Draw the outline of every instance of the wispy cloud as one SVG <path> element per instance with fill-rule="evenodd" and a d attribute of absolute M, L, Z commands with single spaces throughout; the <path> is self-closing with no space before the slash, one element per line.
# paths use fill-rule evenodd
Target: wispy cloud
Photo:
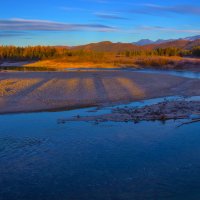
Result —
<path fill-rule="evenodd" d="M 200 6 L 194 5 L 182 5 L 166 6 L 154 4 L 150 4 L 146 3 L 147 4 L 137 4 L 135 5 L 140 7 L 136 8 L 135 8 L 130 11 L 134 13 L 149 14 L 153 15 L 160 14 L 168 13 L 183 14 L 196 15 L 200 15 Z"/>
<path fill-rule="evenodd" d="M 88 31 L 107 32 L 111 32 L 116 31 L 116 28 L 114 27 L 101 24 L 74 24 L 57 22 L 44 20 L 31 20 L 14 18 L 12 19 L 0 19 L 0 27 L 1 31 Z"/>
<path fill-rule="evenodd" d="M 200 29 L 182 29 L 172 28 L 157 26 L 142 26 L 138 28 L 137 29 L 137 30 L 144 31 L 158 31 L 167 32 L 171 33 L 169 32 L 178 33 L 187 33 L 196 34 L 200 34 Z"/>
<path fill-rule="evenodd" d="M 0 31 L 0 37 L 16 37 L 23 36 L 27 36 L 27 33 L 26 32 L 14 31 Z"/>
<path fill-rule="evenodd" d="M 95 15 L 95 16 L 99 18 L 107 19 L 116 20 L 127 20 L 128 18 L 123 17 L 118 14 L 114 13 L 109 13 L 101 12 L 97 12 L 93 14 Z"/>

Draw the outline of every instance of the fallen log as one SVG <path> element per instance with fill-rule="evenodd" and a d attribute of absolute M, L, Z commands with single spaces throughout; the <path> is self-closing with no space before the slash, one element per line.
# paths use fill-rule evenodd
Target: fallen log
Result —
<path fill-rule="evenodd" d="M 181 123 L 181 124 L 177 126 L 177 128 L 181 127 L 181 126 L 190 124 L 200 122 L 200 119 L 194 119 L 196 120 L 192 120 L 188 122 Z"/>

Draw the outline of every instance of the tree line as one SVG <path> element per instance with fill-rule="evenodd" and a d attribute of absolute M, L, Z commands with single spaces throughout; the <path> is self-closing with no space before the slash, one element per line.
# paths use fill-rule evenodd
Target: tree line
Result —
<path fill-rule="evenodd" d="M 191 50 L 185 50 L 178 48 L 173 47 L 163 48 L 159 48 L 151 50 L 129 50 L 115 53 L 109 52 L 100 52 L 85 50 L 80 50 L 70 49 L 63 47 L 41 46 L 15 47 L 17 46 L 0 46 L 0 59 L 3 60 L 9 59 L 10 60 L 38 60 L 56 58 L 68 58 L 72 60 L 74 56 L 76 59 L 85 60 L 96 59 L 98 62 L 98 60 L 109 59 L 109 57 L 130 57 L 128 58 L 139 56 L 185 56 L 189 55 L 193 56 L 200 57 L 200 46 L 196 47 Z"/>

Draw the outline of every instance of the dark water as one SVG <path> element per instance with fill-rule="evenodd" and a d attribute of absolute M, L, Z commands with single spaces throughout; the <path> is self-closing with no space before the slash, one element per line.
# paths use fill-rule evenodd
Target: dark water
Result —
<path fill-rule="evenodd" d="M 160 122 L 143 122 L 138 124 L 130 123 L 112 123 L 108 122 L 97 125 L 91 123 L 81 122 L 71 122 L 64 124 L 58 124 L 57 121 L 60 118 L 73 116 L 79 114 L 98 114 L 89 109 L 84 109 L 65 112 L 8 115 L 4 115 L 0 116 L 0 200 L 7 200 L 80 200 L 150 200 L 175 199 L 177 200 L 200 199 L 200 124 L 196 123 L 176 128 L 180 121 L 169 121 L 164 124 Z"/>
<path fill-rule="evenodd" d="M 6 66 L 8 67 L 4 66 L 0 66 L 0 72 L 5 70 L 8 71 L 14 71 L 12 70 L 17 71 L 59 71 L 55 68 L 39 67 L 33 67 L 17 66 Z"/>
<path fill-rule="evenodd" d="M 171 75 L 188 78 L 199 79 L 200 79 L 200 72 L 196 72 L 184 70 L 168 70 L 150 69 L 137 69 L 139 70 L 132 68 L 86 68 L 88 69 L 82 68 L 67 68 L 63 70 L 61 69 L 52 68 L 44 67 L 17 67 L 15 66 L 3 67 L 4 66 L 0 67 L 0 71 L 5 70 L 10 71 L 8 70 L 23 71 L 60 71 L 64 72 L 75 71 L 122 71 L 137 72 L 151 74 L 166 74 Z"/>
<path fill-rule="evenodd" d="M 196 72 L 184 70 L 166 70 L 150 69 L 143 69 L 139 70 L 134 70 L 132 71 L 144 73 L 155 74 L 165 74 L 177 76 L 181 77 L 190 78 L 196 79 L 200 79 L 200 72 Z"/>
<path fill-rule="evenodd" d="M 153 69 L 143 69 L 125 68 L 106 68 L 108 69 L 102 68 L 94 68 L 80 69 L 82 68 L 76 69 L 72 68 L 72 69 L 67 68 L 66 71 L 94 71 L 92 70 L 101 71 L 119 71 L 124 71 L 137 72 L 151 74 L 165 74 L 177 76 L 181 77 L 197 79 L 200 79 L 200 72 L 196 72 L 187 70 L 171 70 Z"/>

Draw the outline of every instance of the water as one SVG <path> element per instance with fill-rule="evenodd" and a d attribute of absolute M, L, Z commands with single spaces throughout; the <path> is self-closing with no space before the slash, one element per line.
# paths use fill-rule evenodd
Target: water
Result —
<path fill-rule="evenodd" d="M 168 121 L 164 123 L 159 122 L 123 123 L 106 122 L 96 125 L 92 123 L 80 122 L 68 122 L 64 124 L 59 124 L 58 120 L 79 115 L 83 116 L 104 114 L 110 112 L 112 107 L 102 109 L 90 108 L 59 112 L 50 112 L 23 114 L 0 115 L 0 200 L 12 200 L 16 199 L 25 200 L 106 200 L 154 200 L 156 199 L 163 200 L 167 199 L 172 200 L 200 200 L 200 123 L 191 124 L 177 128 L 181 121 Z M 161 102 L 164 100 L 171 100 L 182 99 L 183 97 L 174 97 L 160 98 L 131 103 L 126 105 L 116 107 L 133 106 L 140 107 L 146 105 L 150 105 Z M 189 72 L 178 72 L 147 70 L 135 71 L 145 73 L 165 73 L 178 76 L 190 78 L 199 78 L 200 74 Z M 200 100 L 200 96 L 188 98 L 186 100 Z"/>
<path fill-rule="evenodd" d="M 17 66 L 7 66 L 9 67 L 0 66 L 0 72 L 2 71 L 6 71 L 4 70 L 9 71 L 37 71 L 35 72 L 42 71 L 57 71 L 59 70 L 55 68 L 39 67 L 33 67 Z"/>
<path fill-rule="evenodd" d="M 73 69 L 66 68 L 66 71 L 99 71 L 117 71 L 126 71 L 135 72 L 151 74 L 166 74 L 176 76 L 187 78 L 200 79 L 200 72 L 196 72 L 185 70 L 168 70 L 150 69 L 143 69 L 125 68 L 106 68 L 108 69 L 100 68 L 90 68 L 84 69 L 80 68 L 76 69 L 72 68 Z"/>
<path fill-rule="evenodd" d="M 85 68 L 87 69 L 81 68 L 67 68 L 62 70 L 62 69 L 51 68 L 43 67 L 20 67 L 11 66 L 7 67 L 0 67 L 0 71 L 8 70 L 23 71 L 60 71 L 64 72 L 77 71 L 124 71 L 135 72 L 151 74 L 166 74 L 171 75 L 188 78 L 199 79 L 200 79 L 200 72 L 196 72 L 184 70 L 168 70 L 150 69 L 143 69 L 125 68 Z"/>
<path fill-rule="evenodd" d="M 157 74 L 165 74 L 177 76 L 181 77 L 190 78 L 196 79 L 200 79 L 200 72 L 187 71 L 183 70 L 165 70 L 149 69 L 143 69 L 139 70 L 133 70 L 133 71 L 142 73 Z"/>
<path fill-rule="evenodd" d="M 71 117 L 77 115 L 95 115 L 105 111 L 101 110 L 96 112 L 92 112 L 96 108 L 89 108 L 70 111 L 4 115 L 0 115 L 0 200 L 14 200 L 12 199 L 29 200 L 80 200 L 141 200 L 146 199 L 150 200 L 175 199 L 177 200 L 200 199 L 200 129 L 199 122 L 178 128 L 176 127 L 182 121 L 168 121 L 164 124 L 160 122 L 142 122 L 137 124 L 131 123 L 118 123 L 108 122 L 97 125 L 92 123 L 80 122 L 69 122 L 65 124 L 57 124 L 59 118 Z"/>
<path fill-rule="evenodd" d="M 200 79 L 200 72 L 196 72 L 184 70 L 168 70 L 150 69 L 143 69 L 125 68 L 110 68 L 106 69 L 102 68 L 97 68 L 77 69 L 70 69 L 68 68 L 64 70 L 67 71 L 123 71 L 136 72 L 148 74 L 166 74 L 180 77 L 196 79 Z"/>

